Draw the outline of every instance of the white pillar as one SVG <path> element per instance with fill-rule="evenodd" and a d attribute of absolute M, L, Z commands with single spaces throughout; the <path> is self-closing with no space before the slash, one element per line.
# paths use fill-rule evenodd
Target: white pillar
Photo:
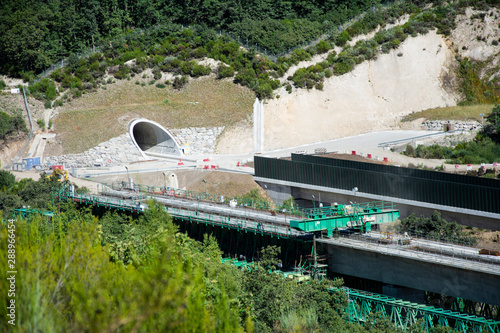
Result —
<path fill-rule="evenodd" d="M 264 108 L 263 103 L 257 97 L 253 105 L 253 124 L 254 146 L 254 153 L 262 153 L 264 149 Z"/>

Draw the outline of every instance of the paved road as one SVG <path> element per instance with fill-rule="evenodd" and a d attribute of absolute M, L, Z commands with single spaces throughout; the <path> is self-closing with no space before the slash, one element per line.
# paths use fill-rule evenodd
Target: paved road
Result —
<path fill-rule="evenodd" d="M 400 130 L 369 133 L 349 137 L 271 151 L 266 151 L 258 155 L 268 157 L 288 157 L 292 153 L 300 151 L 313 154 L 316 148 L 324 148 L 329 152 L 350 153 L 354 151 L 365 156 L 369 154 L 381 161 L 385 156 L 393 165 L 421 164 L 431 168 L 442 165 L 442 160 L 413 159 L 390 151 L 384 144 L 397 141 L 401 144 L 413 141 L 422 141 L 426 138 L 435 138 L 453 134 L 437 131 Z M 106 175 L 131 174 L 164 171 L 174 171 L 180 169 L 186 169 L 203 168 L 204 165 L 217 166 L 219 170 L 224 171 L 253 174 L 254 170 L 248 167 L 237 166 L 238 162 L 243 165 L 248 161 L 253 160 L 253 154 L 243 154 L 239 155 L 215 155 L 195 157 L 190 155 L 189 160 L 165 159 L 129 164 L 127 172 L 125 166 L 119 166 L 108 168 L 98 168 L 81 171 L 79 177 L 86 178 Z M 209 162 L 203 162 L 204 158 L 209 158 Z M 466 165 L 460 168 L 465 169 Z"/>

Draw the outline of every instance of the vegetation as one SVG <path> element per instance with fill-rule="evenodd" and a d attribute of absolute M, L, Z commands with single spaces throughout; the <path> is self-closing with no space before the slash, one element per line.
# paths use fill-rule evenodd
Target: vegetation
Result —
<path fill-rule="evenodd" d="M 405 149 L 404 154 L 411 157 L 434 159 L 445 159 L 448 164 L 482 164 L 480 163 L 490 164 L 496 162 L 500 162 L 500 145 L 497 144 L 490 139 L 485 138 L 481 140 L 475 140 L 468 142 L 462 142 L 456 145 L 452 148 L 435 145 L 428 146 L 418 145 L 415 149 L 409 145 Z"/>
<path fill-rule="evenodd" d="M 489 114 L 494 106 L 494 104 L 480 104 L 478 105 L 458 105 L 458 106 L 428 109 L 423 111 L 411 113 L 403 118 L 402 121 L 412 121 L 420 118 L 424 118 L 428 120 L 448 120 L 469 121 L 474 120 L 479 122 L 481 118 L 480 114 Z"/>
<path fill-rule="evenodd" d="M 482 130 L 473 141 L 459 143 L 453 147 L 444 147 L 437 145 L 426 146 L 420 145 L 414 148 L 408 144 L 403 154 L 412 157 L 436 159 L 447 159 L 446 163 L 457 164 L 482 164 L 480 163 L 490 164 L 495 162 L 500 163 L 500 105 L 496 105 L 486 119 L 486 124 Z M 480 170 L 478 175 L 489 173 L 484 170 Z"/>
<path fill-rule="evenodd" d="M 438 211 L 435 211 L 431 217 L 426 217 L 422 216 L 419 218 L 412 214 L 408 217 L 402 220 L 400 225 L 397 230 L 402 233 L 407 232 L 423 237 L 450 242 L 475 246 L 477 243 L 477 239 L 465 232 L 463 227 L 455 222 L 449 222 L 443 219 Z"/>
<path fill-rule="evenodd" d="M 68 56 L 66 68 L 53 71 L 51 77 L 65 89 L 70 89 L 72 97 L 79 97 L 83 92 L 110 83 L 102 79 L 107 73 L 117 79 L 127 79 L 151 67 L 155 80 L 161 79 L 161 71 L 179 75 L 173 86 L 179 90 L 186 84 L 185 76 L 197 77 L 210 74 L 212 69 L 197 62 L 205 56 L 222 62 L 216 70 L 218 78 L 235 77 L 237 82 L 252 89 L 260 99 L 273 98 L 273 91 L 280 87 L 279 80 L 290 66 L 318 54 L 329 53 L 326 60 L 299 71 L 289 78 L 297 88 L 323 89 L 323 78 L 348 73 L 358 64 L 397 47 L 409 36 L 425 33 L 430 29 L 437 28 L 439 33 L 448 34 L 453 27 L 455 15 L 465 6 L 484 4 L 480 1 L 439 4 L 426 8 L 429 1 L 394 3 L 373 7 L 373 2 L 364 0 L 329 3 L 314 3 L 278 1 L 271 3 L 260 1 L 248 3 L 237 3 L 233 0 L 222 0 L 190 6 L 182 6 L 172 1 L 132 5 L 108 3 L 98 0 L 77 8 L 61 0 L 46 4 L 27 0 L 28 6 L 19 6 L 11 1 L 3 2 L 1 8 L 8 18 L 0 26 L 6 33 L 0 39 L 1 72 L 21 76 L 27 81 L 61 56 Z M 496 83 L 489 83 L 488 87 L 479 91 L 490 98 L 478 99 L 469 93 L 468 85 L 477 86 L 472 80 L 477 70 L 471 70 L 464 59 L 462 74 L 465 78 L 464 91 L 468 101 L 490 102 L 497 96 Z M 401 26 L 380 30 L 371 40 L 358 42 L 352 48 L 346 43 L 357 35 L 367 33 L 388 22 L 392 23 L 404 14 L 411 14 L 409 21 Z M 51 82 L 45 79 L 32 89 L 36 98 L 52 101 L 58 95 Z M 238 44 L 256 43 L 268 53 L 278 53 L 288 50 L 288 56 L 280 56 L 274 62 L 258 55 L 253 48 L 243 49 Z M 81 59 L 75 53 L 99 44 L 99 51 Z M 290 49 L 327 33 L 322 40 L 307 48 Z M 330 51 L 334 45 L 345 47 L 338 55 Z M 345 29 L 332 29 L 355 17 L 354 21 L 344 25 Z M 21 29 L 24 37 L 13 40 L 13 35 Z M 15 20 L 17 16 L 29 16 L 31 20 L 23 21 Z M 221 35 L 221 28 L 231 33 Z M 370 7 L 374 9 L 358 16 Z M 286 89 L 290 92 L 291 86 L 287 84 Z M 35 48 L 42 51 L 32 52 Z M 69 18 L 72 24 L 66 24 Z"/>
<path fill-rule="evenodd" d="M 481 79 L 479 74 L 484 68 L 485 62 L 472 61 L 466 58 L 467 59 L 460 59 L 460 64 L 459 75 L 462 80 L 461 92 L 465 97 L 464 101 L 461 102 L 462 105 L 481 104 L 492 104 L 500 102 L 500 78 L 488 79 Z M 492 77 L 488 75 L 487 77 Z"/>
<path fill-rule="evenodd" d="M 294 330 L 393 332 L 391 323 L 383 318 L 371 318 L 365 327 L 349 323 L 342 318 L 347 299 L 341 290 L 330 292 L 328 288 L 341 286 L 341 280 L 304 283 L 298 283 L 267 271 L 278 266 L 279 247 L 269 247 L 262 250 L 261 260 L 252 269 L 241 271 L 233 266 L 221 263 L 221 253 L 214 237 L 205 236 L 203 242 L 198 242 L 181 233 L 163 207 L 150 202 L 147 212 L 139 216 L 131 216 L 111 211 L 100 217 L 92 215 L 90 209 L 76 208 L 73 204 L 61 202 L 59 206 L 61 212 L 49 220 L 44 216 L 34 214 L 27 220 L 16 220 L 16 257 L 24 259 L 16 261 L 16 325 L 12 331 L 22 331 L 28 328 L 38 331 L 64 332 L 83 331 L 169 331 L 286 332 Z M 49 189 L 56 190 L 62 184 L 43 176 L 39 181 L 27 180 L 15 183 L 10 172 L 0 172 L 0 189 L 3 217 L 11 217 L 11 208 L 30 203 L 32 207 L 52 209 Z M 5 223 L 0 223 L 0 249 L 7 251 L 7 229 Z M 6 316 L 6 307 L 0 309 L 0 316 Z M 6 296 L 5 284 L 1 284 L 0 291 Z M 0 270 L 5 275 L 5 264 Z"/>
<path fill-rule="evenodd" d="M 15 115 L 11 116 L 4 112 L 0 111 L 0 139 L 4 139 L 12 135 L 17 134 L 21 132 L 27 132 L 28 130 L 26 126 L 24 119 L 20 114 L 16 113 Z"/>
<path fill-rule="evenodd" d="M 489 138 L 498 144 L 500 144 L 500 104 L 497 104 L 492 110 L 490 114 L 486 116 L 486 124 L 483 129 L 481 135 L 485 136 Z"/>

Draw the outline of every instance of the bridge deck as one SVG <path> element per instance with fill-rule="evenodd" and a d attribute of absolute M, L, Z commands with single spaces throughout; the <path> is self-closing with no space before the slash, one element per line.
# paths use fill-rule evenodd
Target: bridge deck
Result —
<path fill-rule="evenodd" d="M 352 248 L 364 251 L 368 251 L 390 256 L 394 256 L 408 259 L 415 260 L 463 269 L 475 271 L 500 276 L 500 261 L 492 256 L 487 256 L 490 261 L 478 261 L 483 258 L 475 257 L 464 258 L 457 255 L 457 256 L 441 254 L 443 248 L 450 250 L 457 251 L 457 254 L 464 251 L 471 252 L 474 250 L 456 245 L 445 244 L 427 241 L 425 243 L 429 246 L 433 243 L 434 253 L 417 251 L 413 248 L 415 244 L 402 245 L 396 244 L 382 244 L 360 239 L 354 239 L 350 237 L 339 237 L 337 238 L 317 239 L 318 242 Z"/>
<path fill-rule="evenodd" d="M 289 224 L 290 217 L 286 215 L 280 214 L 273 215 L 269 212 L 244 208 L 232 207 L 217 204 L 172 197 L 149 196 L 136 199 L 138 200 L 126 199 L 122 199 L 130 197 L 127 193 L 121 192 L 120 198 L 98 195 L 75 195 L 70 199 L 76 202 L 109 208 L 112 208 L 135 212 L 143 212 L 146 208 L 144 201 L 147 199 L 153 199 L 165 206 L 170 214 L 174 217 L 188 221 L 202 223 L 235 229 L 242 230 L 279 237 L 293 238 L 304 240 L 311 240 L 312 238 L 309 233 L 291 228 Z"/>

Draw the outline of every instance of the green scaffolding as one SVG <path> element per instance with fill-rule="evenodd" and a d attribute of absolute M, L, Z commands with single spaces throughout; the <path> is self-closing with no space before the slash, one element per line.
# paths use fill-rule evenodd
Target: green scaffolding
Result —
<path fill-rule="evenodd" d="M 440 326 L 452 327 L 459 332 L 487 332 L 496 333 L 500 332 L 500 321 L 493 320 L 434 307 L 402 300 L 378 294 L 370 293 L 354 289 L 345 288 L 348 298 L 348 304 L 346 311 L 349 321 L 362 324 L 368 320 L 370 314 L 379 313 L 385 317 L 389 317 L 392 323 L 399 328 L 405 330 L 417 323 L 419 319 L 422 319 L 422 326 L 427 332 L 431 331 L 433 327 Z"/>

